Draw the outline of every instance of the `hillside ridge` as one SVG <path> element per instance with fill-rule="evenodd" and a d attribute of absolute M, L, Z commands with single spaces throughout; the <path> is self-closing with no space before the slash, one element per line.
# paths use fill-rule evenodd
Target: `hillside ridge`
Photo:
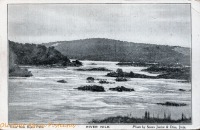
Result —
<path fill-rule="evenodd" d="M 69 41 L 63 41 L 51 42 L 43 44 L 47 47 L 54 46 L 56 50 L 69 57 L 69 58 L 83 60 L 90 60 L 117 61 L 123 61 L 127 62 L 131 61 L 136 62 L 151 62 L 155 63 L 172 64 L 179 64 L 190 65 L 190 48 L 177 46 L 162 45 L 143 43 L 138 43 L 123 41 L 111 39 L 103 38 L 90 38 L 88 39 L 84 39 Z"/>

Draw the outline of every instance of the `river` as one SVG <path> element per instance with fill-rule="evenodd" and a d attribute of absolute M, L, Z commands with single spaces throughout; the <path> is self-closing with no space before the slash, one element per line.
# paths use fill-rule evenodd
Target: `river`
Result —
<path fill-rule="evenodd" d="M 142 71 L 141 70 L 147 67 L 116 66 L 117 62 L 99 61 L 83 61 L 83 66 L 79 67 L 53 68 L 30 66 L 28 68 L 32 73 L 33 77 L 21 78 L 13 77 L 9 79 L 9 107 L 8 105 L 9 113 L 9 123 L 70 123 L 83 124 L 95 119 L 103 119 L 107 117 L 116 116 L 120 115 L 124 116 L 143 117 L 146 110 L 149 111 L 151 115 L 150 116 L 158 117 L 163 117 L 164 113 L 171 114 L 171 119 L 180 119 L 183 112 L 186 117 L 191 117 L 191 84 L 172 79 L 153 79 L 131 78 L 126 82 L 116 82 L 114 78 L 104 76 L 109 72 L 103 71 L 77 71 L 76 68 L 104 67 L 114 71 L 118 68 L 122 68 L 126 72 L 132 71 L 136 73 L 144 74 L 154 76 L 158 75 Z M 98 92 L 80 91 L 74 88 L 84 85 L 94 85 L 92 84 L 100 85 L 96 79 L 94 83 L 88 83 L 86 78 L 91 76 L 97 79 L 106 79 L 111 82 L 115 83 L 111 84 L 100 84 L 105 88 L 106 92 Z M 122 86 L 136 89 L 132 92 L 120 92 L 110 91 L 108 88 Z M 156 103 L 163 103 L 168 101 L 182 103 L 186 103 L 187 106 L 178 107 L 157 105 Z M 68 83 L 58 83 L 57 80 L 66 80 Z M 184 92 L 177 90 L 179 89 L 184 89 Z"/>

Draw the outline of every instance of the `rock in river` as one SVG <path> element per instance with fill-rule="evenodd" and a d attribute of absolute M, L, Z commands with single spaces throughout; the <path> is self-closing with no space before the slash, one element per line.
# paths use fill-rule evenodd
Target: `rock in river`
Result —
<path fill-rule="evenodd" d="M 104 87 L 96 85 L 90 85 L 86 86 L 82 86 L 75 89 L 86 91 L 99 92 L 105 92 Z"/>
<path fill-rule="evenodd" d="M 109 90 L 121 92 L 123 91 L 127 91 L 131 92 L 132 91 L 136 91 L 134 89 L 126 88 L 123 86 L 119 86 L 114 88 L 109 88 Z"/>
<path fill-rule="evenodd" d="M 59 80 L 56 82 L 63 83 L 67 83 L 67 81 L 63 80 Z"/>
<path fill-rule="evenodd" d="M 180 103 L 170 102 L 166 102 L 164 103 L 156 103 L 159 105 L 174 106 L 177 107 L 181 106 L 185 106 L 188 105 L 184 103 Z"/>
<path fill-rule="evenodd" d="M 178 89 L 178 90 L 183 92 L 187 90 L 182 89 Z"/>

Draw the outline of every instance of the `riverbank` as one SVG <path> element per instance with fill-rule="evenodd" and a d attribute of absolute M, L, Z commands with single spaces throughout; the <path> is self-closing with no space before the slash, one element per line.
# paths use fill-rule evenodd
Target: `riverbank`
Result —
<path fill-rule="evenodd" d="M 110 117 L 100 120 L 93 120 L 90 122 L 88 123 L 191 123 L 191 117 L 187 118 L 182 112 L 182 115 L 180 115 L 180 118 L 176 120 L 172 119 L 171 118 L 171 114 L 167 115 L 164 112 L 164 116 L 163 118 L 155 117 L 151 116 L 149 112 L 146 111 L 144 117 L 140 118 L 133 117 L 129 116 L 122 116 Z"/>

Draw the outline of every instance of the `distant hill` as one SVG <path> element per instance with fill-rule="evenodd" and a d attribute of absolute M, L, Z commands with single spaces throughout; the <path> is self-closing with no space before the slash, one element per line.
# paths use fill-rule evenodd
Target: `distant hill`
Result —
<path fill-rule="evenodd" d="M 116 61 L 122 61 L 147 62 L 153 63 L 174 64 L 178 63 L 181 64 L 186 65 L 190 65 L 190 48 L 176 46 L 160 45 L 151 44 L 137 43 L 122 41 L 110 39 L 98 38 L 91 38 L 93 39 L 88 39 L 69 41 L 61 41 L 42 44 L 48 47 L 53 46 L 60 52 L 64 55 L 69 57 L 70 58 L 74 59 L 87 60 L 95 60 Z"/>

